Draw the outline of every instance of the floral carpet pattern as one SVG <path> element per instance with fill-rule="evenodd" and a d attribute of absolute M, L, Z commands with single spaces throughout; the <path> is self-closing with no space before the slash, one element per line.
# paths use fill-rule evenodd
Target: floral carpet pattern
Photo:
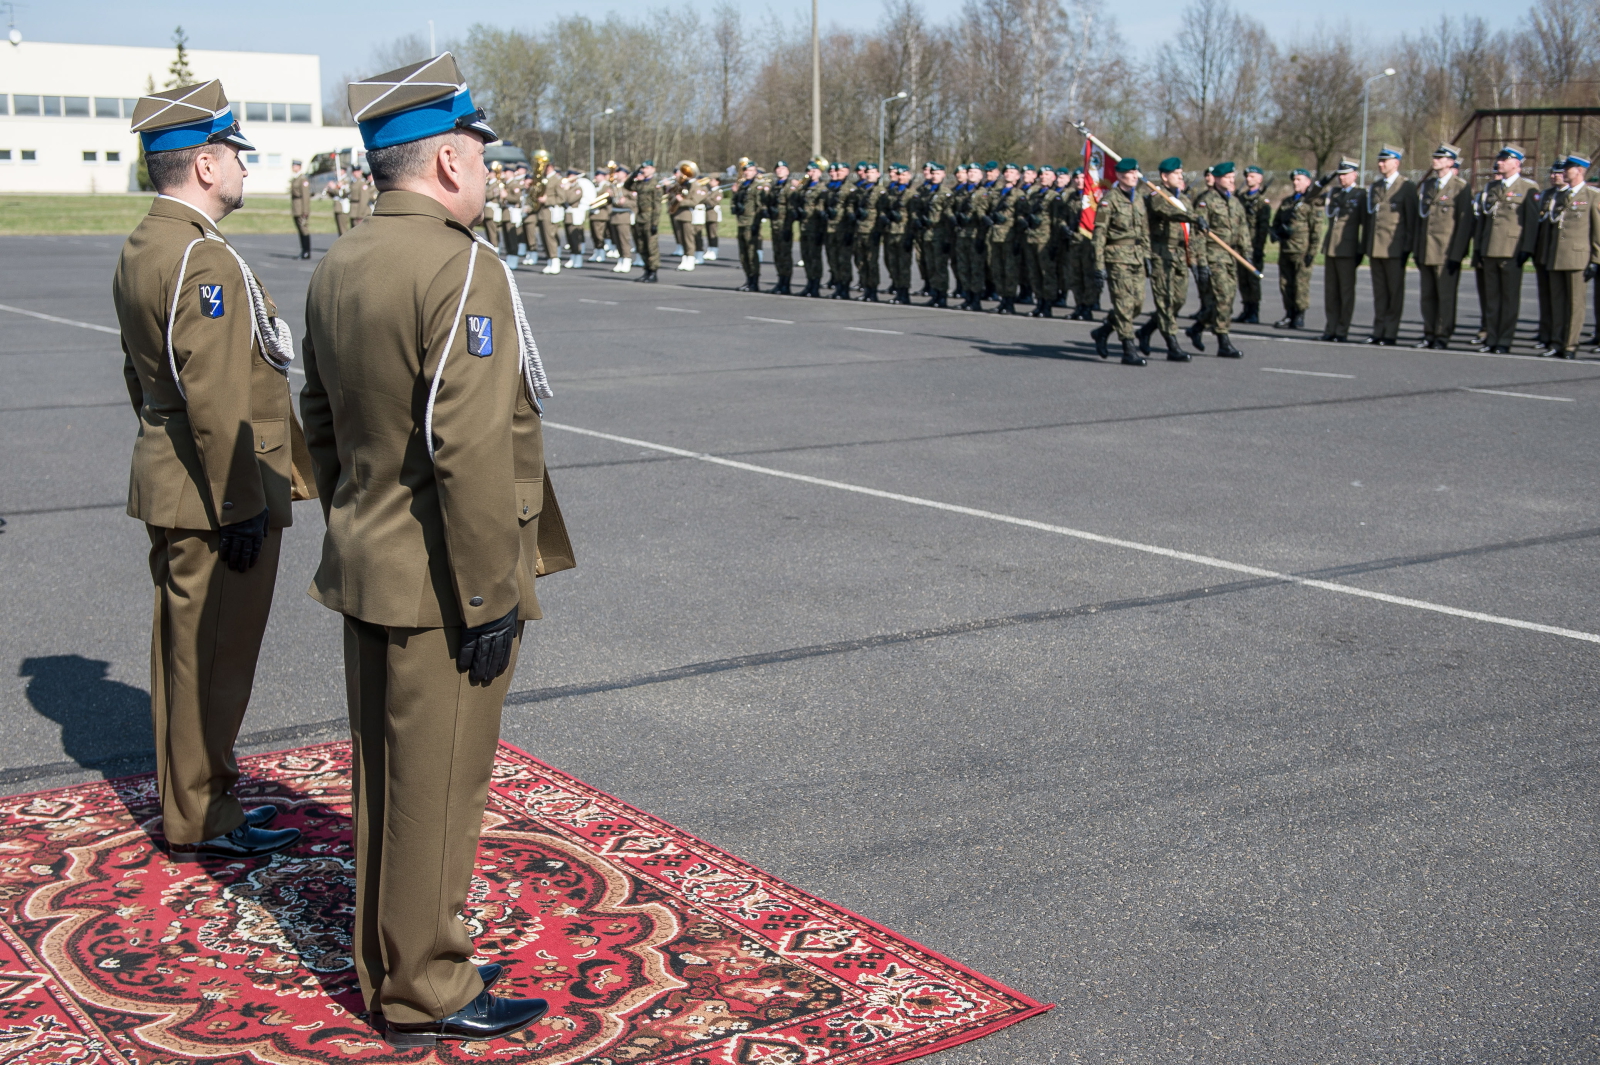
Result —
<path fill-rule="evenodd" d="M 366 1021 L 349 954 L 348 927 L 353 907 L 348 746 L 329 744 L 241 759 L 240 798 L 279 806 L 278 824 L 301 828 L 305 836 L 293 852 L 259 863 L 173 864 L 157 844 L 160 809 L 150 775 L 0 799 L 0 1065 L 137 1065 L 466 1061 L 538 1062 L 559 1065 L 791 1065 L 899 1062 L 968 1041 L 1049 1008 L 870 922 L 785 884 L 708 844 L 503 744 L 496 763 L 478 861 L 465 914 L 483 961 L 508 966 L 496 993 L 548 998 L 550 1013 L 513 1039 L 395 1052 Z"/>

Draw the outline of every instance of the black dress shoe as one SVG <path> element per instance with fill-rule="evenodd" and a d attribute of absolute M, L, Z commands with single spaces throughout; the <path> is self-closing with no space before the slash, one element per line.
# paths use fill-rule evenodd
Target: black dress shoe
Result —
<path fill-rule="evenodd" d="M 504 972 L 504 967 L 494 962 L 476 967 L 484 986 L 485 991 L 489 990 L 500 978 Z"/>
<path fill-rule="evenodd" d="M 525 1029 L 548 1012 L 548 1003 L 542 999 L 496 998 L 486 990 L 463 1008 L 438 1021 L 402 1024 L 394 1022 L 386 1023 L 385 1038 L 393 1048 L 407 1048 L 436 1045 L 443 1041 L 482 1041 L 503 1038 Z"/>
<path fill-rule="evenodd" d="M 169 843 L 169 857 L 176 862 L 197 862 L 207 857 L 226 859 L 254 859 L 264 857 L 290 846 L 301 838 L 300 830 L 294 828 L 275 830 L 254 827 L 246 823 L 227 834 L 192 844 Z"/>
<path fill-rule="evenodd" d="M 251 827 L 264 828 L 274 820 L 279 811 L 275 805 L 267 804 L 245 810 L 245 824 Z"/>

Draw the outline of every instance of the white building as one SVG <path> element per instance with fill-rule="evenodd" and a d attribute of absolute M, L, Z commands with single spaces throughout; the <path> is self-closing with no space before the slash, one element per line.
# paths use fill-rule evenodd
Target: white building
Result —
<path fill-rule="evenodd" d="M 139 95 L 165 84 L 174 49 L 32 42 L 0 43 L 0 192 L 137 192 L 138 136 L 129 132 L 131 112 Z M 360 145 L 356 128 L 322 126 L 320 59 L 317 55 L 195 50 L 188 53 L 195 81 L 220 78 L 244 133 L 259 150 L 245 154 L 247 192 L 286 192 L 291 159 L 310 162 L 313 155 Z"/>

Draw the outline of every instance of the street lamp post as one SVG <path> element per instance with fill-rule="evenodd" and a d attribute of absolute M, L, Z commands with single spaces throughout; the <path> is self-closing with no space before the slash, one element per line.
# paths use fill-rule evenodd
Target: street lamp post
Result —
<path fill-rule="evenodd" d="M 1366 80 L 1363 87 L 1363 105 L 1362 136 L 1359 183 L 1365 185 L 1365 164 L 1367 152 L 1368 118 L 1370 87 L 1373 83 L 1386 77 L 1392 76 L 1396 73 L 1395 68 L 1385 68 L 1381 73 Z"/>
<path fill-rule="evenodd" d="M 881 174 L 884 166 L 886 111 L 886 107 L 889 102 L 906 98 L 908 93 L 901 91 L 890 97 L 884 98 L 880 103 L 879 146 L 878 168 Z"/>
<path fill-rule="evenodd" d="M 817 4 L 817 0 L 812 0 L 812 158 L 821 156 L 822 138 L 821 130 L 820 49 Z"/>
<path fill-rule="evenodd" d="M 591 116 L 590 120 L 589 141 L 589 176 L 593 175 L 595 168 L 595 141 L 594 137 L 595 127 L 595 122 L 598 118 L 610 115 L 615 111 L 615 107 L 608 107 L 602 112 Z"/>

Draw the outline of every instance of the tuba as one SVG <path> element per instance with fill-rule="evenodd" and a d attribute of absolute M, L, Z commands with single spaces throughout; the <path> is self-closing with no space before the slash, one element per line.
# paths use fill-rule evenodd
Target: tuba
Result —
<path fill-rule="evenodd" d="M 686 183 L 698 177 L 700 172 L 698 167 L 692 160 L 683 160 L 677 165 L 676 170 L 680 180 Z"/>

